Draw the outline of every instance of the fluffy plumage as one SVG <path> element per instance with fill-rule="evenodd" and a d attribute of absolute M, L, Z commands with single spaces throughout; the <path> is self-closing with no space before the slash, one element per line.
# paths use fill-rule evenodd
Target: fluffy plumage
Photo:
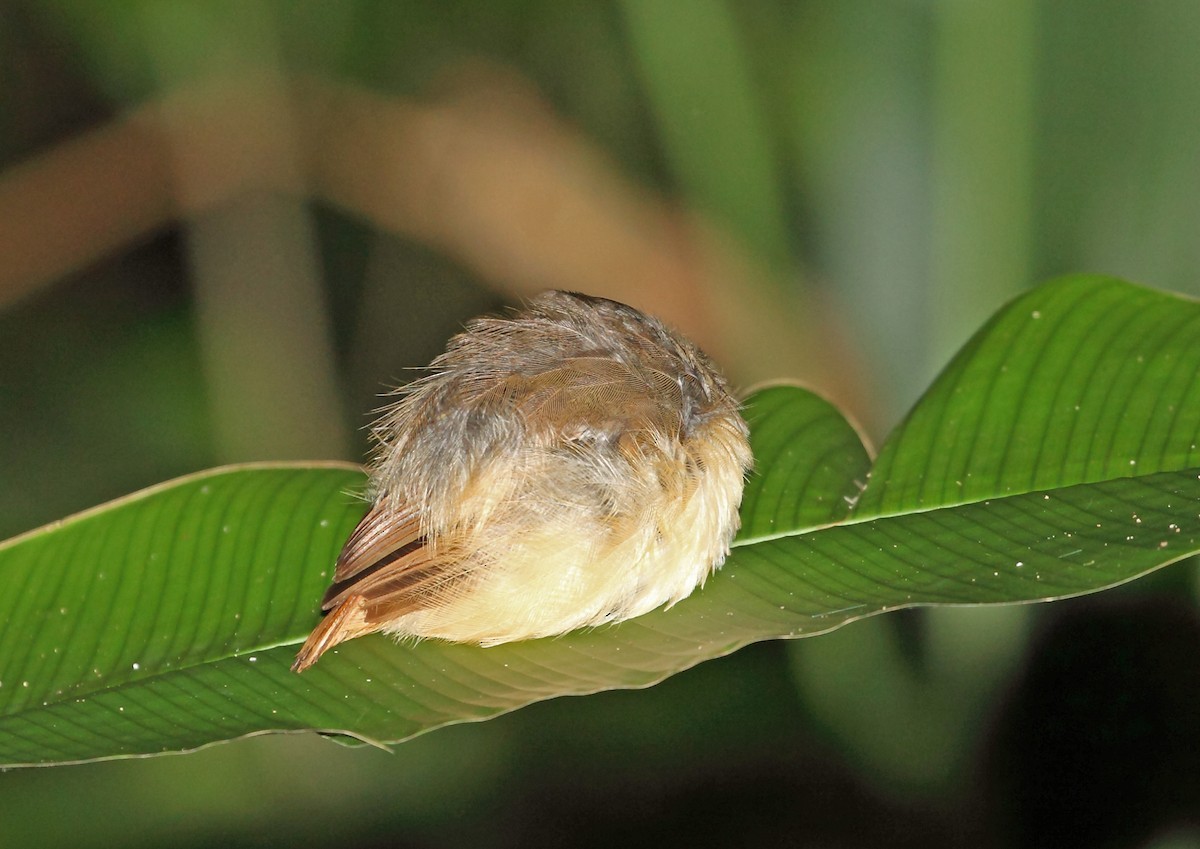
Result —
<path fill-rule="evenodd" d="M 371 632 L 493 645 L 627 619 L 685 598 L 723 561 L 739 523 L 737 511 L 751 458 L 745 425 L 723 378 L 693 343 L 629 306 L 605 299 L 551 290 L 511 317 L 474 319 L 431 364 L 430 374 L 399 391 L 400 399 L 384 411 L 373 432 L 378 447 L 371 470 L 371 509 L 345 544 L 322 608 L 333 611 L 310 635 L 292 668 L 301 672 L 335 644 Z"/>

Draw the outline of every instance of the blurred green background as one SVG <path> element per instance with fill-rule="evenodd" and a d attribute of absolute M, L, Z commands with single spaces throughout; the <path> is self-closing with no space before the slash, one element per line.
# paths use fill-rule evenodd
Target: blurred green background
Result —
<path fill-rule="evenodd" d="M 878 443 L 959 345 L 1008 297 L 1060 272 L 1093 271 L 1200 294 L 1200 3 L 1102 0 L 532 0 L 385 2 L 7 2 L 0 16 L 0 539 L 169 477 L 229 461 L 364 457 L 364 426 L 380 392 L 435 355 L 464 319 L 550 284 L 639 298 L 702 339 L 742 387 L 768 376 L 805 378 L 845 404 Z M 1200 640 L 1195 567 L 1181 565 L 1111 594 L 1034 608 L 910 612 L 869 620 L 816 640 L 757 645 L 649 689 L 543 703 L 487 723 L 438 730 L 387 753 L 338 747 L 313 735 L 244 740 L 191 755 L 0 773 L 0 845 L 5 846 L 823 846 L 1200 846 Z M 163 168 L 126 144 L 132 178 L 106 167 L 99 135 L 215 79 L 235 93 L 244 80 L 267 81 L 265 102 L 218 97 L 217 120 L 168 122 Z M 279 80 L 313 80 L 379 95 L 356 114 L 385 154 L 370 162 L 329 154 L 311 138 L 306 91 L 271 88 Z M 393 168 L 413 176 L 395 209 L 354 202 L 375 184 L 387 196 Z M 104 176 L 132 190 L 93 215 Z M 199 201 L 216 181 L 248 162 L 249 178 Z M 254 180 L 263 165 L 280 170 L 290 192 Z M 397 114 L 373 123 L 375 103 L 399 104 Z"/>

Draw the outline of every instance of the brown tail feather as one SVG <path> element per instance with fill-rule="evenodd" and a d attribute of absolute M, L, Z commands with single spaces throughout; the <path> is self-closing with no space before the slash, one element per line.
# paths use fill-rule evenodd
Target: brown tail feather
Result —
<path fill-rule="evenodd" d="M 366 599 L 360 595 L 353 595 L 341 602 L 311 633 L 301 648 L 291 668 L 293 672 L 301 673 L 314 664 L 327 651 L 341 642 L 375 631 L 377 626 L 366 622 Z"/>

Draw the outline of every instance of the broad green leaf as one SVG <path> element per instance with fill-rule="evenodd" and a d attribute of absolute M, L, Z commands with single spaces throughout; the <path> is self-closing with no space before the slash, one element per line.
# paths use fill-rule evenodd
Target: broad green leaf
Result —
<path fill-rule="evenodd" d="M 1080 276 L 1059 280 L 1029 292 L 994 317 L 960 352 L 883 446 L 855 514 L 864 517 L 981 500 L 997 496 L 1200 465 L 1200 306 L 1193 300 L 1102 277 Z"/>
<path fill-rule="evenodd" d="M 378 741 L 394 741 L 448 722 L 479 719 L 550 696 L 643 685 L 747 642 L 700 621 L 677 632 L 672 611 L 659 627 L 607 628 L 564 638 L 484 649 L 431 642 L 398 646 L 383 637 L 364 638 L 342 646 L 300 677 L 288 668 L 299 644 L 319 619 L 317 607 L 341 544 L 365 509 L 350 493 L 363 487 L 362 473 L 351 467 L 257 467 L 223 469 L 164 485 L 0 545 L 0 622 L 7 623 L 0 640 L 0 763 L 57 762 L 183 749 L 266 730 L 328 729 Z M 832 405 L 804 390 L 772 387 L 748 400 L 747 415 L 754 424 L 754 446 L 765 467 L 748 485 L 747 500 L 762 504 L 760 515 L 781 516 L 788 529 L 822 523 L 845 511 L 844 482 L 864 473 L 866 456 L 854 432 Z M 793 475 L 792 457 L 818 458 Z"/>
<path fill-rule="evenodd" d="M 356 522 L 362 506 L 346 492 L 363 484 L 362 472 L 351 466 L 300 469 L 254 466 L 193 476 L 165 484 L 0 544 L 0 740 L 0 760 L 44 760 L 33 752 L 71 751 L 64 759 L 100 756 L 109 724 L 127 729 L 140 725 L 147 740 L 182 721 L 178 715 L 141 704 L 126 717 L 126 704 L 105 702 L 118 694 L 141 694 L 148 681 L 174 680 L 182 687 L 181 700 L 205 700 L 215 695 L 194 693 L 187 682 L 208 663 L 291 642 L 313 619 L 314 605 L 330 572 L 331 556 Z M 245 710 L 230 698 L 228 709 Z"/>
<path fill-rule="evenodd" d="M 858 433 L 829 402 L 814 394 L 784 384 L 757 391 L 746 402 L 743 412 L 752 428 L 751 438 L 756 467 L 743 494 L 741 538 L 753 538 L 803 530 L 844 520 L 870 469 L 870 457 Z"/>
<path fill-rule="evenodd" d="M 1195 456 L 1198 381 L 1171 377 L 1200 346 L 1195 303 L 1110 281 L 1076 279 L 1038 289 L 1008 307 L 966 348 L 887 444 L 851 519 L 839 525 L 868 468 L 866 453 L 851 426 L 829 404 L 801 389 L 775 386 L 746 401 L 758 469 L 746 488 L 743 531 L 725 568 L 683 603 L 617 626 L 486 649 L 434 642 L 400 645 L 372 636 L 342 645 L 301 677 L 287 669 L 300 641 L 317 620 L 316 606 L 339 546 L 363 509 L 348 493 L 362 485 L 361 473 L 348 467 L 265 467 L 222 470 L 169 484 L 0 545 L 0 763 L 48 763 L 186 749 L 260 731 L 320 729 L 378 742 L 396 741 L 447 723 L 483 719 L 546 697 L 644 685 L 756 640 L 821 633 L 862 616 L 913 604 L 1012 602 L 1056 598 L 1108 587 L 1200 550 L 1200 464 Z M 1119 345 L 1115 336 L 1071 332 L 1070 304 L 1086 305 L 1091 285 L 1104 297 L 1103 317 L 1129 311 L 1172 317 L 1171 331 L 1131 355 L 1156 364 L 1124 378 L 1104 377 L 1110 391 L 1095 399 L 1077 385 Z M 1081 398 L 1080 437 L 1056 443 L 1051 432 L 1061 399 Z M 1052 329 L 1040 337 L 1019 327 L 1020 315 Z M 1034 436 L 1055 446 L 1035 451 L 1024 443 Z M 1037 356 L 1024 356 L 1022 345 L 1036 340 Z M 1142 405 L 1132 417 L 1117 414 L 1134 403 Z M 969 471 L 970 485 L 948 485 Z M 1125 327 L 1147 323 L 1127 316 Z"/>

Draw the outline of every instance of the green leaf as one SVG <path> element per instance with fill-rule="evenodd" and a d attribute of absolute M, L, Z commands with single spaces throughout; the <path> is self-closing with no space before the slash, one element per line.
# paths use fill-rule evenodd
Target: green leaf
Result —
<path fill-rule="evenodd" d="M 743 502 L 743 528 L 728 563 L 704 588 L 676 606 L 617 626 L 486 649 L 428 641 L 413 646 L 371 636 L 339 646 L 302 677 L 288 671 L 295 649 L 318 618 L 316 607 L 338 548 L 364 508 L 349 494 L 363 485 L 362 473 L 349 467 L 240 467 L 176 481 L 5 543 L 0 553 L 0 763 L 48 763 L 180 750 L 263 731 L 319 729 L 373 741 L 395 741 L 448 723 L 482 719 L 549 697 L 644 685 L 756 640 L 816 634 L 873 613 L 914 604 L 1013 602 L 1055 598 L 1109 587 L 1200 550 L 1200 367 L 1200 310 L 1190 301 L 1108 280 L 1078 277 L 1035 290 L 1007 307 L 967 346 L 886 444 L 863 492 L 868 456 L 852 426 L 828 403 L 799 387 L 772 387 L 746 401 L 757 465 Z"/>
<path fill-rule="evenodd" d="M 251 466 L 197 475 L 156 487 L 9 541 L 0 550 L 0 761 L 78 760 L 137 751 L 165 750 L 217 739 L 226 725 L 204 719 L 201 703 L 244 718 L 254 710 L 270 711 L 239 693 L 228 699 L 197 687 L 198 672 L 219 661 L 241 657 L 247 664 L 261 649 L 290 644 L 314 619 L 314 606 L 329 578 L 332 556 L 356 522 L 362 506 L 346 492 L 363 484 L 362 472 L 353 467 L 298 468 Z M 131 737 L 140 741 L 133 750 L 123 744 Z"/>
<path fill-rule="evenodd" d="M 870 470 L 870 457 L 858 433 L 829 402 L 812 393 L 793 386 L 781 385 L 765 388 L 753 394 L 744 405 L 743 413 L 751 427 L 751 440 L 756 467 L 744 490 L 741 513 L 743 522 L 740 537 L 745 539 L 798 531 L 844 520 Z"/>
<path fill-rule="evenodd" d="M 288 669 L 299 644 L 319 619 L 317 607 L 338 550 L 365 508 L 346 493 L 363 487 L 362 473 L 352 468 L 258 467 L 223 469 L 166 484 L 0 546 L 0 620 L 9 624 L 0 648 L 0 763 L 43 763 L 186 749 L 265 730 L 326 729 L 377 741 L 395 741 L 449 722 L 478 719 L 556 695 L 644 685 L 746 643 L 746 634 L 730 635 L 707 624 L 724 618 L 704 611 L 681 630 L 677 609 L 624 626 L 488 649 L 432 642 L 399 646 L 382 637 L 365 637 L 338 648 L 301 677 Z M 761 504 L 760 516 L 784 516 L 788 527 L 827 522 L 834 511 L 844 513 L 843 482 L 864 471 L 865 454 L 854 432 L 832 405 L 801 389 L 771 388 L 749 400 L 747 414 L 755 424 L 754 444 L 765 466 L 747 488 L 747 500 Z M 800 475 L 789 471 L 788 457 L 820 457 L 820 462 Z"/>
<path fill-rule="evenodd" d="M 1195 301 L 1102 277 L 1080 276 L 1054 281 L 1018 299 L 992 319 L 955 358 L 883 446 L 855 514 L 861 516 L 880 515 L 1075 484 L 1200 466 L 1200 306 Z"/>

